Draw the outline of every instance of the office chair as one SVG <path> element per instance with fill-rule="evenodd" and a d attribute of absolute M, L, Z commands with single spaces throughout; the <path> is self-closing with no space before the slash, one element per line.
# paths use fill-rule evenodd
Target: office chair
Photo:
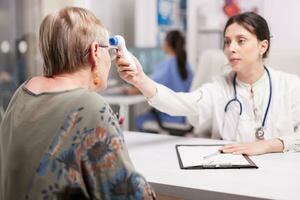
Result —
<path fill-rule="evenodd" d="M 143 129 L 147 132 L 156 133 L 166 132 L 168 134 L 176 136 L 185 136 L 190 133 L 193 132 L 194 127 L 191 125 L 187 123 L 186 124 L 182 124 L 163 122 L 160 117 L 159 115 L 159 111 L 153 108 L 149 111 L 154 115 L 157 125 L 153 127 L 153 122 L 150 129 L 148 124 L 148 128 L 146 124 Z M 145 123 L 147 124 L 147 122 Z"/>

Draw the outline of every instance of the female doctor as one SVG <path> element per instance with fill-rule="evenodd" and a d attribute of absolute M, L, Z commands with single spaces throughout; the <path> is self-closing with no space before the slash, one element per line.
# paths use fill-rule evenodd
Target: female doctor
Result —
<path fill-rule="evenodd" d="M 127 61 L 120 58 L 117 61 L 119 74 L 123 79 L 137 87 L 148 100 L 151 105 L 161 111 L 176 116 L 187 116 L 190 122 L 194 125 L 200 125 L 208 120 L 212 119 L 212 138 L 217 139 L 230 140 L 238 143 L 226 145 L 220 149 L 226 153 L 254 155 L 276 152 L 295 151 L 300 151 L 300 100 L 300 80 L 297 76 L 278 71 L 264 65 L 264 60 L 268 53 L 270 45 L 270 33 L 267 23 L 263 17 L 251 12 L 247 12 L 231 17 L 227 22 L 224 29 L 224 52 L 232 69 L 230 73 L 222 75 L 212 82 L 205 84 L 198 89 L 190 93 L 177 93 L 153 81 L 143 73 L 142 68 L 136 59 L 137 71 L 132 71 Z"/>

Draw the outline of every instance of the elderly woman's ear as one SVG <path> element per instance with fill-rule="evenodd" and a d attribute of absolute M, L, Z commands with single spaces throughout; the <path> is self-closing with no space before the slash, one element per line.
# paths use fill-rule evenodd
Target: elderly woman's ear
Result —
<path fill-rule="evenodd" d="M 93 42 L 91 45 L 89 57 L 89 62 L 92 68 L 93 71 L 96 67 L 97 67 L 100 54 L 99 56 L 99 44 L 97 42 Z"/>
<path fill-rule="evenodd" d="M 100 53 L 99 44 L 97 42 L 93 42 L 91 45 L 89 57 L 89 61 L 91 69 L 92 77 L 92 83 L 93 83 L 91 88 L 95 88 L 96 89 L 100 87 L 102 83 L 101 78 L 99 74 L 98 67 L 99 63 L 99 59 Z"/>

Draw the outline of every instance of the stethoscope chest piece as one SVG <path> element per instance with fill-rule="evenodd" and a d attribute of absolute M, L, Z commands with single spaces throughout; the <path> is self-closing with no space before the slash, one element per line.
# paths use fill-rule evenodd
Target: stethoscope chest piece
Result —
<path fill-rule="evenodd" d="M 264 140 L 264 130 L 266 122 L 266 120 L 270 106 L 271 106 L 272 92 L 272 85 L 271 76 L 269 70 L 265 67 L 264 67 L 267 73 L 269 81 L 269 98 L 266 110 L 265 111 L 263 119 L 261 126 L 261 127 L 256 130 L 255 135 L 258 140 Z M 225 106 L 224 110 L 226 113 L 229 106 L 232 102 L 237 102 L 239 105 L 239 113 L 241 116 L 242 112 L 242 104 L 237 97 L 236 80 L 237 76 L 236 72 L 233 78 L 233 84 L 234 94 L 234 98 L 230 100 L 229 101 Z"/>
<path fill-rule="evenodd" d="M 256 138 L 259 140 L 264 140 L 264 131 L 262 127 L 258 128 L 255 134 Z"/>

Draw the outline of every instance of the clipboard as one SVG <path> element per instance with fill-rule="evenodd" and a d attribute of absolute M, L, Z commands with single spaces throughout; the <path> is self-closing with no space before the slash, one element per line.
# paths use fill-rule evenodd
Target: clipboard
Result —
<path fill-rule="evenodd" d="M 179 144 L 175 146 L 179 164 L 180 169 L 236 169 L 249 168 L 258 169 L 258 166 L 246 155 L 221 154 L 209 160 L 204 161 L 203 157 L 206 157 L 206 155 L 216 151 L 223 145 L 217 144 L 207 144 L 191 145 Z M 192 155 L 187 155 L 190 151 Z M 191 159 L 193 159 L 196 161 L 191 162 Z M 224 161 L 223 163 L 222 158 Z M 220 160 L 217 159 L 222 159 Z"/>

